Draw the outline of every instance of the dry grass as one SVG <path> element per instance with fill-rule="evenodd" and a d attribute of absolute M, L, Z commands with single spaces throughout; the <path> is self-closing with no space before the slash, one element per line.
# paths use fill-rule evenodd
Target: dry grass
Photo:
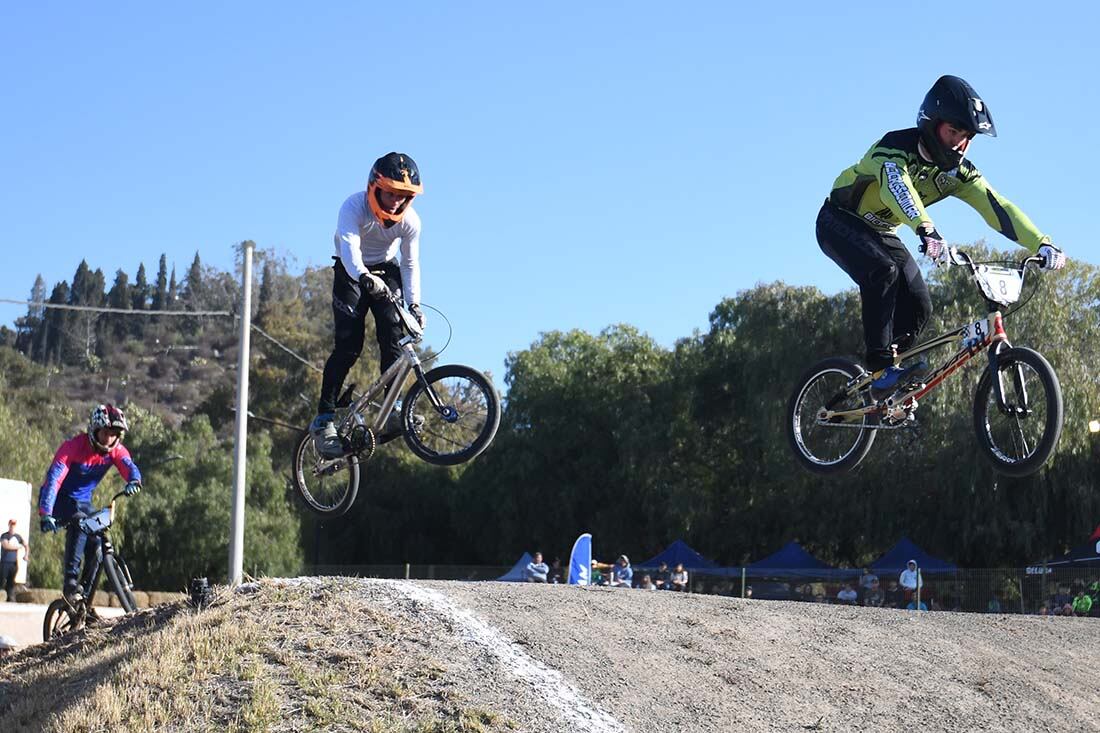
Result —
<path fill-rule="evenodd" d="M 197 614 L 181 602 L 159 607 L 50 643 L 33 647 L 7 659 L 0 669 L 0 730 L 93 731 L 301 731 L 330 730 L 433 733 L 458 733 L 511 730 L 512 724 L 494 712 L 475 709 L 463 704 L 444 663 L 432 658 L 407 621 L 396 617 L 352 594 L 347 583 L 331 578 L 319 587 L 259 583 L 254 593 L 222 593 L 215 605 Z"/>

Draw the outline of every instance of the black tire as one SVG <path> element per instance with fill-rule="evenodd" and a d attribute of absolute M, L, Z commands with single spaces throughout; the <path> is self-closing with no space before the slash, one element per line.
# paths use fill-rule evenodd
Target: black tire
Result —
<path fill-rule="evenodd" d="M 318 471 L 317 467 L 322 459 L 315 449 L 313 438 L 307 429 L 303 434 L 296 448 L 292 470 L 292 479 L 297 495 L 310 510 L 323 517 L 336 517 L 345 514 L 353 504 L 356 498 L 360 479 L 359 459 L 354 455 L 339 459 L 322 471 Z"/>
<path fill-rule="evenodd" d="M 443 410 L 436 409 L 421 380 L 415 381 L 405 395 L 402 410 L 405 440 L 411 451 L 424 461 L 437 465 L 449 466 L 469 461 L 485 450 L 493 439 L 499 426 L 501 412 L 499 395 L 489 379 L 479 371 L 463 365 L 444 365 L 426 372 L 425 380 L 442 403 Z M 423 418 L 423 423 L 418 429 L 414 427 L 413 415 Z"/>
<path fill-rule="evenodd" d="M 1020 400 L 1019 375 L 1024 376 L 1022 385 L 1027 398 L 1027 413 L 1023 415 L 1002 413 L 997 403 L 991 370 L 986 369 L 977 387 L 974 406 L 974 426 L 979 446 L 998 472 L 1011 477 L 1027 476 L 1039 470 L 1053 454 L 1059 440 L 1064 418 L 1062 394 L 1059 381 L 1053 368 L 1041 354 L 1029 348 L 1017 347 L 1004 350 L 997 358 L 998 370 L 1002 375 L 1006 404 L 1015 407 Z"/>
<path fill-rule="evenodd" d="M 56 599 L 48 606 L 44 620 L 43 629 L 43 640 L 48 641 L 82 629 L 85 624 L 85 618 L 83 614 L 74 613 L 67 602 L 63 599 Z"/>
<path fill-rule="evenodd" d="M 864 459 L 874 442 L 876 430 L 868 426 L 870 418 L 865 417 L 862 424 L 837 426 L 817 425 L 816 414 L 831 399 L 842 392 L 844 386 L 863 371 L 857 364 L 844 358 L 834 357 L 819 362 L 805 372 L 789 400 L 786 416 L 786 429 L 790 446 L 799 464 L 811 472 L 826 475 L 850 471 Z M 866 389 L 860 396 L 845 403 L 833 405 L 833 409 L 853 409 L 873 403 Z"/>
<path fill-rule="evenodd" d="M 138 611 L 135 597 L 132 592 L 132 583 L 128 572 L 120 558 L 113 554 L 107 554 L 103 561 L 108 580 L 112 589 L 119 599 L 121 606 L 127 614 Z"/>

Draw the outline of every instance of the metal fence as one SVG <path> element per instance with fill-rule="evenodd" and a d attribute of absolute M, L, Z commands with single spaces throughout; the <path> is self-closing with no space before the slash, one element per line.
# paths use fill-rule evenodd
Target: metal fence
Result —
<path fill-rule="evenodd" d="M 919 603 L 927 610 L 1021 614 L 1061 613 L 1082 591 L 1095 597 L 1100 595 L 1100 568 L 1049 568 L 1040 566 L 1027 568 L 963 569 L 952 572 L 922 573 Z M 781 600 L 900 608 L 917 607 L 916 595 L 901 588 L 898 573 L 861 570 L 830 571 L 828 576 L 815 576 L 798 569 L 773 569 L 766 575 L 753 574 L 742 568 L 726 568 L 716 571 L 689 572 L 689 591 L 698 593 L 769 600 Z M 381 578 L 478 581 L 495 580 L 510 570 L 511 566 L 425 564 L 387 564 L 383 565 L 315 565 L 302 567 L 302 575 L 319 576 L 327 575 Z M 656 575 L 650 568 L 634 568 L 634 581 L 637 586 L 645 574 Z M 1100 617 L 1100 598 L 1095 599 L 1090 615 Z M 846 585 L 856 594 L 854 600 L 846 601 L 850 593 L 840 596 Z"/>

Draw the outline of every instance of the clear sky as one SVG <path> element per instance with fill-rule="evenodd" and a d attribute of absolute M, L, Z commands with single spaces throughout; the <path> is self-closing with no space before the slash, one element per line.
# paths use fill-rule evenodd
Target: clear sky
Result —
<path fill-rule="evenodd" d="M 717 301 L 760 282 L 778 280 L 836 291 L 851 285 L 815 244 L 813 219 L 834 178 L 886 131 L 912 126 L 925 90 L 944 72 L 965 77 L 992 110 L 1001 137 L 977 139 L 969 154 L 990 180 L 1073 257 L 1100 265 L 1100 249 L 1092 229 L 1100 157 L 1093 136 L 1098 108 L 1094 31 L 1100 22 L 1095 3 L 1002 3 L 933 10 L 933 4 L 833 3 L 464 3 L 268 2 L 258 3 L 5 3 L 0 13 L 0 249 L 0 297 L 25 299 L 38 272 L 50 286 L 71 277 L 82 257 L 107 274 L 154 267 L 163 251 L 182 277 L 197 250 L 206 264 L 232 269 L 235 243 L 247 238 L 306 264 L 327 264 L 338 207 L 347 195 L 363 188 L 372 160 L 391 149 L 410 153 L 420 165 L 426 193 L 414 203 L 422 218 L 423 300 L 444 310 L 456 327 L 448 359 L 502 374 L 506 352 L 526 348 L 542 331 L 633 323 L 666 346 L 702 327 Z M 946 201 L 931 209 L 940 231 L 951 241 L 1003 240 L 961 201 Z M 0 304 L 0 322 L 10 324 L 25 308 Z"/>

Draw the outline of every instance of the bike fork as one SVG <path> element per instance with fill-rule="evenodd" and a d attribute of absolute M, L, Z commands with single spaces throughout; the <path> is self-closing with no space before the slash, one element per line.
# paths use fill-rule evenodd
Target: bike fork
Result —
<path fill-rule="evenodd" d="M 1005 415 L 1026 416 L 1031 414 L 1022 365 L 1018 363 L 1013 365 L 1009 374 L 1011 382 L 1011 395 L 1006 391 L 1004 375 L 999 367 L 999 359 L 1001 350 L 1012 347 L 1006 339 L 993 345 L 989 350 L 989 369 L 998 408 Z M 1008 402 L 1009 396 L 1015 396 L 1015 403 Z"/>

